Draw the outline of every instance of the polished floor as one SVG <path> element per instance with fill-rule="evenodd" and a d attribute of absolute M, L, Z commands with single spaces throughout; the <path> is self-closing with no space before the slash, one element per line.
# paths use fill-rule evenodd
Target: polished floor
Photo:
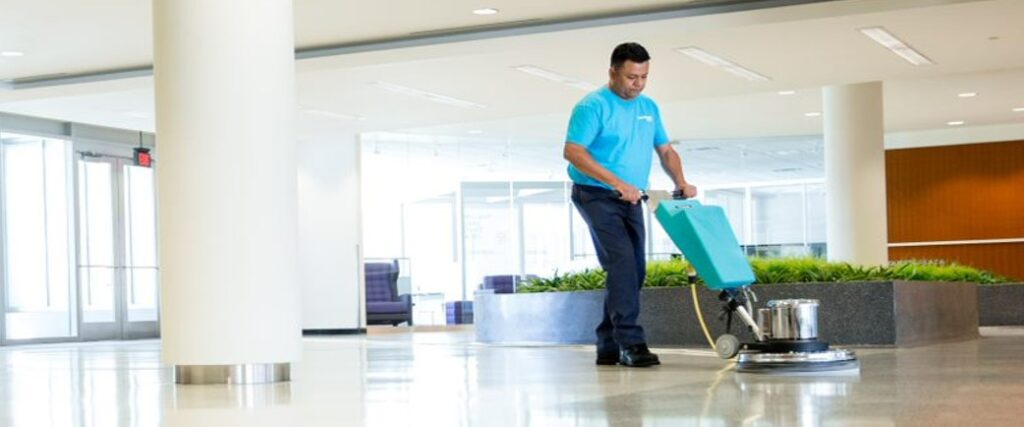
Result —
<path fill-rule="evenodd" d="M 48 345 L 0 348 L 0 425 L 26 427 L 61 426 L 451 426 L 870 426 L 918 425 L 923 426 L 1024 426 L 1024 328 L 985 328 L 980 340 L 907 349 L 857 349 L 863 363 L 859 375 L 774 376 L 739 374 L 704 350 L 663 349 L 663 366 L 647 369 L 593 366 L 590 348 L 566 346 L 485 346 L 472 342 L 472 332 L 434 332 L 306 339 L 304 360 L 293 367 L 293 382 L 274 385 L 242 386 L 174 386 L 168 369 L 160 365 L 158 341 Z"/>

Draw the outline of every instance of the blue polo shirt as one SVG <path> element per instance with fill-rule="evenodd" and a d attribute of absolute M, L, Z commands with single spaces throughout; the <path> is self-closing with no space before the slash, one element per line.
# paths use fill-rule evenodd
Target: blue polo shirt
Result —
<path fill-rule="evenodd" d="M 585 96 L 574 108 L 568 126 L 567 141 L 586 147 L 596 161 L 624 181 L 640 189 L 647 189 L 652 161 L 652 150 L 669 142 L 661 118 L 658 106 L 652 99 L 642 94 L 632 100 L 624 100 L 605 86 Z M 568 170 L 569 176 L 574 183 L 608 188 L 612 187 L 585 174 L 570 163 Z"/>

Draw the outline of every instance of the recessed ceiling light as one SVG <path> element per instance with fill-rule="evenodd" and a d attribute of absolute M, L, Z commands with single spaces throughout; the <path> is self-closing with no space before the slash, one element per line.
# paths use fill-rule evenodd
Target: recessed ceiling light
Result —
<path fill-rule="evenodd" d="M 473 130 L 468 130 L 467 133 L 470 134 L 479 135 L 477 134 L 482 134 L 485 132 L 482 130 L 475 129 Z"/>
<path fill-rule="evenodd" d="M 472 13 L 476 15 L 486 16 L 487 15 L 494 15 L 499 13 L 499 10 L 495 8 L 483 8 L 479 9 L 475 9 Z"/>
<path fill-rule="evenodd" d="M 797 92 L 793 90 L 784 90 L 778 92 L 778 95 L 785 96 L 793 95 Z"/>
<path fill-rule="evenodd" d="M 700 48 L 693 46 L 674 49 L 677 52 L 686 55 L 696 60 L 718 69 L 725 71 L 742 78 L 752 81 L 767 81 L 772 79 L 768 77 L 739 65 L 728 60 L 706 51 Z"/>
<path fill-rule="evenodd" d="M 514 69 L 521 72 L 556 82 L 564 84 L 568 86 L 587 91 L 597 90 L 598 86 L 592 83 L 567 76 L 532 65 L 521 65 L 512 67 Z"/>
<path fill-rule="evenodd" d="M 0 51 L 0 56 L 7 57 L 19 57 L 24 56 L 24 53 L 19 51 L 2 51 L 1 53 Z"/>
<path fill-rule="evenodd" d="M 803 114 L 807 117 L 817 117 L 821 116 L 821 112 L 808 112 Z"/>
<path fill-rule="evenodd" d="M 1017 107 L 1012 109 L 1013 112 L 1024 112 L 1024 107 Z"/>
<path fill-rule="evenodd" d="M 464 100 L 449 96 L 429 92 L 396 84 L 381 81 L 377 81 L 370 84 L 385 90 L 404 95 L 416 97 L 439 103 L 474 109 L 483 109 L 487 106 L 475 102 Z"/>
<path fill-rule="evenodd" d="M 957 96 L 961 98 L 968 98 L 975 97 L 979 94 L 976 92 L 962 92 L 964 93 L 959 93 Z"/>
<path fill-rule="evenodd" d="M 963 121 L 951 121 L 947 122 L 947 125 L 952 126 L 960 126 L 965 124 L 965 122 Z"/>
<path fill-rule="evenodd" d="M 927 65 L 934 64 L 931 60 L 899 39 L 882 27 L 861 28 L 859 31 L 879 44 L 916 66 Z"/>

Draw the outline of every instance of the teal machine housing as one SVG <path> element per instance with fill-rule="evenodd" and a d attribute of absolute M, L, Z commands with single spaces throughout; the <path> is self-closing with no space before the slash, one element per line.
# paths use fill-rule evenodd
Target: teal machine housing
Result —
<path fill-rule="evenodd" d="M 674 244 L 682 251 L 686 258 L 701 277 L 708 288 L 719 290 L 731 290 L 751 285 L 756 279 L 748 260 L 741 248 L 722 208 L 718 206 L 706 206 L 695 200 L 662 200 L 655 210 L 655 215 Z"/>

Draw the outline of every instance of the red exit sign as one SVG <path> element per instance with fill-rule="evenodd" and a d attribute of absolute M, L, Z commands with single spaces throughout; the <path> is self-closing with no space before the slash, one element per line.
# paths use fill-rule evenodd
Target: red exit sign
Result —
<path fill-rule="evenodd" d="M 135 165 L 148 168 L 152 166 L 152 157 L 150 153 L 150 149 L 142 147 L 138 147 L 134 149 L 134 159 Z"/>

